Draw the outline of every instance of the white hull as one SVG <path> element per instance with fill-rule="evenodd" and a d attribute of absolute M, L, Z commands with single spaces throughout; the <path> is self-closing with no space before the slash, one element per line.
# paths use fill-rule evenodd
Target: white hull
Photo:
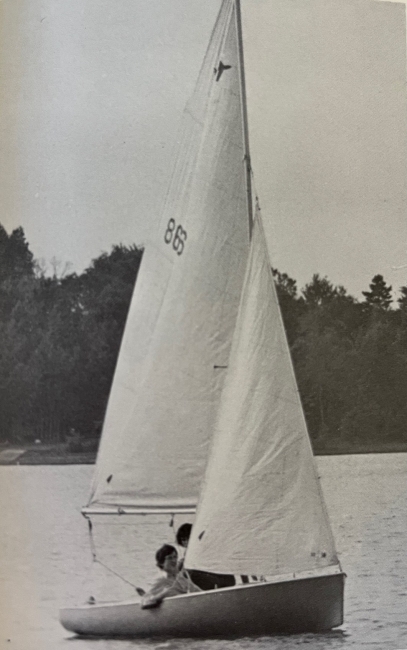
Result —
<path fill-rule="evenodd" d="M 285 632 L 306 632 L 328 630 L 343 623 L 343 607 L 344 573 L 331 575 L 289 580 L 284 582 L 251 584 L 179 596 L 167 599 L 157 608 L 142 610 L 138 601 L 89 605 L 61 610 L 60 621 L 66 629 L 79 635 L 110 637 L 225 637 L 266 635 Z"/>

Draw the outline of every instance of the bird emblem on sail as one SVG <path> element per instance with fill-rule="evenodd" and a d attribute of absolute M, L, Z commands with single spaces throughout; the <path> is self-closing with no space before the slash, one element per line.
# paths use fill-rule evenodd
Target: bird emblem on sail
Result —
<path fill-rule="evenodd" d="M 215 66 L 214 70 L 214 74 L 216 74 L 216 78 L 215 81 L 218 82 L 221 76 L 224 71 L 229 69 L 233 66 L 225 64 L 220 60 L 219 64 L 217 68 Z"/>

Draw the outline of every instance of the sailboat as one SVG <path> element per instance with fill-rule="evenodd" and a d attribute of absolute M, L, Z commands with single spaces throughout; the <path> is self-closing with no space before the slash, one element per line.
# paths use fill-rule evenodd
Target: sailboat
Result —
<path fill-rule="evenodd" d="M 145 637 L 156 636 L 196 637 L 261 635 L 274 633 L 328 630 L 343 623 L 344 574 L 339 563 L 308 436 L 274 284 L 259 203 L 252 190 L 240 7 L 239 0 L 223 0 L 193 95 L 183 114 L 179 149 L 161 223 L 154 241 L 146 249 L 128 316 L 108 406 L 89 501 L 82 513 L 88 518 L 103 515 L 196 515 L 184 563 L 185 569 L 256 578 L 233 586 L 166 598 L 157 609 L 142 609 L 138 598 L 126 602 L 94 603 L 61 610 L 61 621 L 65 628 L 80 635 Z"/>

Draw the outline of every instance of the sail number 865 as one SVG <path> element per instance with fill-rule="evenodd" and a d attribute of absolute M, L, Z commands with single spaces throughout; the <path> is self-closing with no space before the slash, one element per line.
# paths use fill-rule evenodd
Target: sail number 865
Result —
<path fill-rule="evenodd" d="M 181 255 L 184 249 L 185 242 L 187 238 L 187 233 L 181 225 L 177 225 L 174 219 L 170 218 L 168 222 L 166 231 L 164 237 L 164 241 L 168 244 L 172 244 L 172 247 L 177 254 Z"/>

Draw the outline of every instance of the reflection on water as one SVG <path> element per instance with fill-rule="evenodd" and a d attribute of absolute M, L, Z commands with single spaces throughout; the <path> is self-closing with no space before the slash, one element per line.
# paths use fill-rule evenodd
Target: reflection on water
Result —
<path fill-rule="evenodd" d="M 318 466 L 337 545 L 338 555 L 347 574 L 344 627 L 329 633 L 232 640 L 125 640 L 81 639 L 70 636 L 58 623 L 58 609 L 60 605 L 84 602 L 90 595 L 103 600 L 134 597 L 134 588 L 122 582 L 99 565 L 92 563 L 86 521 L 80 516 L 80 506 L 85 502 L 92 472 L 91 466 L 43 467 L 0 467 L 0 647 L 22 650 L 82 650 L 173 649 L 241 650 L 245 648 L 283 650 L 305 644 L 312 650 L 347 648 L 395 650 L 407 647 L 407 555 L 405 551 L 407 538 L 406 500 L 407 496 L 407 455 L 402 454 L 318 457 Z M 174 533 L 167 520 L 156 517 L 114 517 L 95 523 L 94 532 L 99 559 L 134 585 L 146 587 L 156 575 L 153 552 L 162 543 L 172 541 Z"/>

